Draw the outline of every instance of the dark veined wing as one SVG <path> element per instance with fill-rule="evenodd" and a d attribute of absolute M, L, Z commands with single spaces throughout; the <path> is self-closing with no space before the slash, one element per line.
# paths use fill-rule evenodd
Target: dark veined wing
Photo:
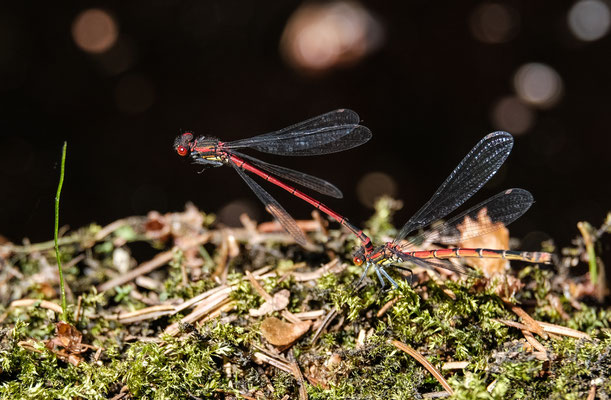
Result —
<path fill-rule="evenodd" d="M 232 153 L 247 160 L 252 164 L 274 175 L 296 183 L 305 187 L 326 195 L 337 198 L 342 198 L 343 196 L 341 191 L 334 185 L 322 179 L 309 175 L 305 173 L 284 167 L 264 162 L 256 158 L 237 152 Z"/>
<path fill-rule="evenodd" d="M 353 110 L 341 109 L 324 114 L 288 127 L 281 130 L 260 135 L 250 138 L 225 143 L 224 147 L 228 149 L 235 149 L 248 147 L 259 151 L 274 154 L 290 156 L 300 156 L 328 154 L 346 150 L 360 145 L 368 141 L 372 136 L 371 131 L 367 128 L 358 124 L 360 120 L 358 116 Z"/>
<path fill-rule="evenodd" d="M 439 226 L 423 234 L 417 235 L 408 239 L 407 244 L 400 246 L 405 251 L 411 246 L 425 242 L 433 242 L 451 245 L 457 245 L 459 242 L 490 233 L 508 225 L 523 215 L 534 203 L 534 199 L 531 193 L 526 190 L 518 188 L 512 188 L 497 194 L 452 218 L 446 221 Z"/>
<path fill-rule="evenodd" d="M 446 216 L 460 206 L 482 187 L 498 170 L 508 156 L 513 146 L 513 138 L 508 132 L 498 131 L 487 135 L 474 146 L 436 191 L 426 204 L 408 220 L 399 233 L 394 242 L 400 241 L 405 238 L 412 232 Z"/>
<path fill-rule="evenodd" d="M 307 240 L 302 230 L 298 226 L 296 222 L 276 200 L 234 163 L 230 163 L 230 164 L 242 178 L 262 202 L 265 206 L 265 208 L 295 240 L 299 244 L 303 246 L 307 245 Z"/>

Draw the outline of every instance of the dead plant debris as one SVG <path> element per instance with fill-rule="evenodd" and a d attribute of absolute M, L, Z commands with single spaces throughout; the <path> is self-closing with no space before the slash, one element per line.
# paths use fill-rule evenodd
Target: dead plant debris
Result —
<path fill-rule="evenodd" d="M 94 224 L 63 235 L 59 240 L 68 288 L 68 321 L 61 321 L 53 242 L 15 244 L 2 239 L 0 252 L 0 398 L 39 399 L 154 399 L 177 398 L 252 399 L 373 399 L 405 398 L 506 399 L 611 398 L 611 315 L 604 269 L 608 254 L 602 243 L 608 238 L 611 216 L 598 229 L 581 222 L 574 244 L 562 248 L 554 266 L 503 264 L 484 266 L 487 277 L 440 276 L 414 267 L 414 285 L 409 285 L 399 272 L 389 268 L 401 287 L 382 293 L 373 274 L 357 289 L 353 285 L 363 271 L 350 263 L 355 241 L 345 232 L 329 228 L 328 222 L 317 213 L 312 221 L 299 221 L 299 226 L 309 237 L 308 249 L 301 248 L 274 223 L 260 224 L 243 215 L 243 228 L 214 227 L 214 217 L 189 204 L 184 212 L 123 218 L 103 228 Z M 383 198 L 366 227 L 377 244 L 392 235 L 391 218 L 399 203 Z M 509 244 L 507 231 L 488 240 Z M 485 238 L 478 238 L 477 247 L 495 247 Z M 550 241 L 541 250 L 555 251 Z"/>

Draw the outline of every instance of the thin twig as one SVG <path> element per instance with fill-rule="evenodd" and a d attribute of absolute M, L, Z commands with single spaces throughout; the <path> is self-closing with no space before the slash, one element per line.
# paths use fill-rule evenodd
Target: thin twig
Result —
<path fill-rule="evenodd" d="M 301 400 L 307 400 L 308 398 L 304 378 L 299 367 L 296 362 L 290 362 L 279 356 L 272 354 L 268 351 L 256 345 L 254 346 L 258 351 L 253 354 L 254 358 L 261 362 L 267 363 L 281 370 L 293 375 L 299 384 L 299 396 Z"/>
<path fill-rule="evenodd" d="M 254 276 L 250 271 L 246 271 L 246 275 L 254 289 L 258 292 L 260 296 L 264 298 L 266 302 L 267 301 L 272 302 L 273 298 L 270 294 L 266 292 L 264 288 L 258 283 Z M 299 323 L 302 321 L 288 310 L 284 309 L 281 314 L 284 317 L 288 320 L 293 323 Z"/>
<path fill-rule="evenodd" d="M 294 316 L 301 320 L 315 320 L 319 318 L 325 314 L 325 310 L 319 309 L 321 310 L 315 310 L 297 313 L 293 313 Z"/>
<path fill-rule="evenodd" d="M 298 365 L 295 361 L 290 364 L 292 372 L 299 384 L 299 391 L 300 399 L 303 400 L 307 400 L 308 398 L 307 391 L 305 385 L 304 378 Z"/>
<path fill-rule="evenodd" d="M 164 315 L 168 315 L 173 313 L 175 308 L 170 305 L 158 305 L 149 307 L 126 313 L 120 313 L 115 316 L 110 316 L 106 319 L 116 319 L 122 323 L 127 324 L 149 319 L 154 319 L 160 317 Z"/>
<path fill-rule="evenodd" d="M 587 400 L 595 400 L 596 396 L 596 389 L 597 389 L 596 385 L 592 385 L 589 390 Z"/>
<path fill-rule="evenodd" d="M 347 266 L 346 264 L 340 262 L 339 258 L 334 258 L 334 259 L 314 271 L 310 272 L 291 272 L 296 282 L 301 282 L 315 280 L 330 272 L 335 273 L 339 273 L 343 271 Z"/>
<path fill-rule="evenodd" d="M 62 314 L 63 310 L 62 310 L 61 306 L 46 300 L 32 299 L 19 299 L 21 300 L 16 300 L 10 303 L 9 308 L 18 307 L 26 307 L 36 305 L 34 304 L 39 304 L 40 307 L 51 310 L 58 314 Z"/>
<path fill-rule="evenodd" d="M 94 239 L 95 242 L 102 240 L 113 232 L 124 226 L 129 225 L 129 226 L 134 225 L 141 224 L 147 221 L 147 217 L 141 216 L 130 216 L 132 217 L 123 218 L 115 221 L 105 226 L 95 234 Z"/>
<path fill-rule="evenodd" d="M 324 236 L 328 236 L 329 232 L 327 226 L 328 225 L 327 221 L 323 219 L 320 213 L 316 210 L 315 210 L 311 212 L 311 215 L 314 221 L 316 221 L 319 225 L 319 227 Z"/>
<path fill-rule="evenodd" d="M 161 253 L 160 253 L 150 260 L 141 264 L 141 265 L 125 274 L 117 277 L 98 286 L 98 292 L 103 292 L 131 281 L 141 275 L 147 274 L 171 261 L 174 255 L 174 249 Z M 183 250 L 206 243 L 210 239 L 211 233 L 204 233 L 188 243 L 186 243 L 181 246 Z"/>
<path fill-rule="evenodd" d="M 577 338 L 591 339 L 590 335 L 584 332 L 579 331 L 574 329 L 558 325 L 544 322 L 539 322 L 545 331 L 551 334 L 555 334 L 565 336 Z"/>
<path fill-rule="evenodd" d="M 397 340 L 391 340 L 390 343 L 399 349 L 407 353 L 415 359 L 425 367 L 438 381 L 450 395 L 455 394 L 453 390 L 445 379 L 437 369 L 423 356 L 414 349 L 409 346 L 408 345 Z"/>
<path fill-rule="evenodd" d="M 462 369 L 466 368 L 469 364 L 469 362 L 467 361 L 455 361 L 453 362 L 447 362 L 443 365 L 442 366 L 442 370 L 453 370 Z"/>
<path fill-rule="evenodd" d="M 193 323 L 202 319 L 206 320 L 212 317 L 220 314 L 223 310 L 228 310 L 233 308 L 234 304 L 229 297 L 229 295 L 232 289 L 230 287 L 228 291 L 220 291 L 201 302 L 191 313 L 181 319 L 180 323 Z M 165 328 L 165 333 L 172 335 L 175 335 L 179 333 L 179 323 L 175 323 Z"/>
<path fill-rule="evenodd" d="M 398 300 L 402 298 L 402 296 L 397 296 L 389 301 L 380 308 L 376 314 L 376 318 L 380 318 L 393 306 L 395 305 Z"/>
<path fill-rule="evenodd" d="M 537 350 L 542 353 L 547 354 L 547 350 L 534 336 L 529 330 L 522 330 L 522 332 L 527 342 Z"/>
<path fill-rule="evenodd" d="M 517 306 L 506 302 L 506 303 L 511 310 L 522 319 L 525 324 L 530 327 L 529 331 L 533 332 L 545 339 L 548 339 L 549 337 L 542 327 L 539 322 L 535 320 L 527 313 L 524 310 Z"/>
<path fill-rule="evenodd" d="M 336 308 L 334 306 L 334 308 L 330 310 L 326 316 L 321 324 L 316 331 L 311 341 L 311 345 L 314 345 L 318 339 L 322 332 L 327 326 L 335 317 L 338 313 Z"/>
<path fill-rule="evenodd" d="M 76 325 L 79 321 L 81 312 L 82 302 L 82 297 L 83 296 L 79 295 L 77 301 L 77 306 L 75 312 L 74 319 Z"/>
<path fill-rule="evenodd" d="M 547 333 L 576 338 L 580 339 L 583 338 L 588 339 L 592 338 L 586 333 L 576 330 L 558 325 L 542 322 L 538 322 L 541 326 Z M 493 321 L 512 327 L 523 330 L 529 331 L 533 333 L 537 333 L 531 327 L 524 324 L 518 322 L 500 319 L 490 319 Z"/>

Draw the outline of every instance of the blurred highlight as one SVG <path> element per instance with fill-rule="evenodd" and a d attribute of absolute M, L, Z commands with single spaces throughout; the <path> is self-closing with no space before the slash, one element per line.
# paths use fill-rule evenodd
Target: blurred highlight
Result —
<path fill-rule="evenodd" d="M 505 4 L 491 2 L 481 4 L 474 9 L 470 18 L 470 28 L 472 33 L 475 38 L 482 42 L 492 44 L 505 43 L 513 39 L 519 31 L 520 26 L 519 15 L 514 9 Z"/>
<path fill-rule="evenodd" d="M 600 39 L 608 33 L 611 22 L 611 13 L 608 6 L 605 2 L 598 0 L 583 0 L 575 3 L 568 13 L 568 24 L 571 31 L 577 38 L 583 41 L 594 41 Z"/>
<path fill-rule="evenodd" d="M 563 93 L 563 83 L 561 77 L 554 69 L 547 65 L 540 63 L 530 63 L 522 66 L 517 70 L 514 76 L 513 82 L 516 93 L 521 100 L 529 104 L 542 108 L 550 108 L 557 104 Z"/>
<path fill-rule="evenodd" d="M 288 21 L 282 36 L 280 44 L 280 51 L 290 65 L 299 70 L 314 72 L 321 72 L 335 67 L 354 64 L 380 46 L 383 41 L 383 34 L 381 26 L 375 18 L 362 6 L 356 2 L 346 1 L 336 1 L 328 3 L 306 3 L 297 9 Z"/>
<path fill-rule="evenodd" d="M 535 115 L 532 109 L 527 106 L 514 96 L 508 96 L 499 100 L 493 108 L 492 113 L 492 120 L 493 126 L 497 129 L 506 131 L 516 135 L 520 135 L 525 133 L 533 127 L 535 120 Z"/>
<path fill-rule="evenodd" d="M 231 227 L 241 226 L 240 215 L 245 213 L 251 218 L 257 221 L 260 219 L 261 215 L 257 206 L 248 200 L 235 200 L 222 207 L 217 214 L 217 219 L 219 222 Z"/>
<path fill-rule="evenodd" d="M 132 41 L 122 35 L 121 35 L 114 46 L 107 51 L 96 56 L 96 58 L 103 70 L 110 75 L 118 75 L 126 71 L 132 67 L 136 59 L 136 51 Z"/>
<path fill-rule="evenodd" d="M 394 179 L 386 173 L 380 172 L 373 172 L 365 175 L 360 179 L 357 185 L 357 197 L 362 204 L 370 208 L 373 208 L 376 200 L 382 196 L 387 195 L 394 198 L 397 194 L 397 185 Z"/>
<path fill-rule="evenodd" d="M 106 11 L 99 9 L 89 9 L 80 13 L 74 20 L 72 27 L 72 33 L 73 39 L 78 47 L 89 53 L 102 53 L 110 49 L 115 43 L 118 37 L 118 26 L 114 18 Z"/>

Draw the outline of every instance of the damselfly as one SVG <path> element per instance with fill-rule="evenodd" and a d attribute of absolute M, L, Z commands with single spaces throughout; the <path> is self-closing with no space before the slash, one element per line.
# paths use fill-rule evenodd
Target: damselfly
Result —
<path fill-rule="evenodd" d="M 437 242 L 452 245 L 456 245 L 463 241 L 492 232 L 511 223 L 525 213 L 534 202 L 532 194 L 523 189 L 509 189 L 498 194 L 469 209 L 426 233 L 420 233 L 407 239 L 410 234 L 443 218 L 459 207 L 483 186 L 498 170 L 508 156 L 513 146 L 513 138 L 509 133 L 500 131 L 485 136 L 464 158 L 436 191 L 427 203 L 408 220 L 394 240 L 372 250 L 362 246 L 354 253 L 353 262 L 357 265 L 365 264 L 365 270 L 360 279 L 364 278 L 369 268 L 373 266 L 382 286 L 385 286 L 384 278 L 396 288 L 397 284 L 384 269 L 389 266 L 410 270 L 402 264 L 408 263 L 425 267 L 439 267 L 464 273 L 470 272 L 466 267 L 448 262 L 450 258 L 474 257 L 483 258 L 499 258 L 532 262 L 551 263 L 551 254 L 542 252 L 527 252 L 506 250 L 461 248 L 413 251 L 413 247 L 420 244 Z"/>
<path fill-rule="evenodd" d="M 207 167 L 217 167 L 230 164 L 262 202 L 266 209 L 299 244 L 305 245 L 306 239 L 303 233 L 294 220 L 274 198 L 244 172 L 250 172 L 284 189 L 328 215 L 344 226 L 359 238 L 364 249 L 373 251 L 370 239 L 360 230 L 348 222 L 348 220 L 320 202 L 275 177 L 286 179 L 323 194 L 338 198 L 342 197 L 341 191 L 329 182 L 310 175 L 280 166 L 267 163 L 236 150 L 248 148 L 267 153 L 290 156 L 303 156 L 329 154 L 354 148 L 368 141 L 372 136 L 369 129 L 359 124 L 360 118 L 353 110 L 339 109 L 307 120 L 277 131 L 229 142 L 223 142 L 214 137 L 202 136 L 196 138 L 192 132 L 186 131 L 175 139 L 174 148 L 180 156 L 190 157 L 193 163 Z"/>

